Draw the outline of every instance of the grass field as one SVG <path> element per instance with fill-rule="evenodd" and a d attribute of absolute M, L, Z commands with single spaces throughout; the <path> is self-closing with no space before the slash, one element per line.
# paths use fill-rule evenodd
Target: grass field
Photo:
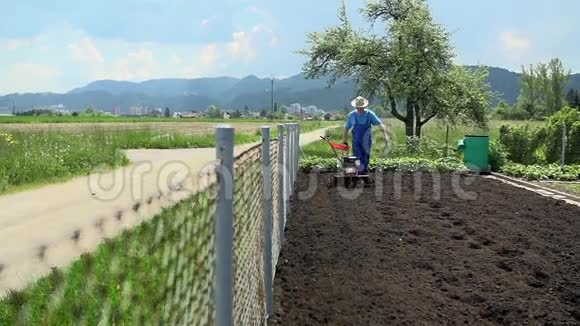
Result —
<path fill-rule="evenodd" d="M 0 124 L 21 123 L 118 123 L 122 122 L 129 123 L 172 122 L 182 123 L 203 122 L 221 122 L 226 120 L 221 119 L 199 118 L 194 118 L 190 119 L 184 118 L 148 117 L 126 117 L 104 116 L 80 116 L 76 117 L 72 116 L 0 116 Z M 266 123 L 271 122 L 270 120 L 258 119 L 229 119 L 226 121 L 235 122 L 253 122 Z M 274 122 L 290 122 L 290 120 L 277 120 Z"/>
<path fill-rule="evenodd" d="M 483 129 L 466 126 L 458 126 L 450 127 L 448 148 L 446 152 L 446 126 L 433 122 L 428 124 L 422 129 L 422 139 L 413 145 L 410 151 L 407 144 L 404 125 L 401 121 L 394 119 L 386 119 L 382 121 L 389 126 L 393 136 L 392 143 L 386 146 L 384 138 L 378 128 L 373 128 L 373 141 L 372 156 L 378 158 L 383 157 L 387 158 L 400 157 L 416 157 L 434 159 L 444 157 L 446 154 L 450 156 L 458 156 L 459 154 L 455 152 L 457 142 L 465 136 L 470 134 L 481 135 L 489 135 L 491 139 L 497 139 L 499 136 L 499 130 L 502 125 L 507 124 L 522 124 L 526 122 L 518 121 L 505 121 L 495 120 L 491 121 L 487 129 Z M 335 157 L 329 146 L 325 142 L 319 141 L 306 146 L 303 150 L 306 156 Z M 335 142 L 342 142 L 342 128 L 338 128 L 328 134 Z M 351 142 L 350 135 L 349 142 Z"/>
<path fill-rule="evenodd" d="M 49 129 L 41 131 L 21 129 L 9 132 L 0 130 L 0 187 L 0 194 L 24 190 L 32 186 L 64 181 L 76 176 L 89 174 L 97 168 L 115 168 L 129 163 L 123 149 L 149 148 L 153 149 L 188 148 L 206 148 L 215 146 L 214 123 L 208 123 L 203 129 L 205 133 L 167 132 L 158 127 L 132 130 L 123 129 L 115 130 L 99 128 L 94 125 L 72 132 L 59 129 Z M 236 132 L 235 139 L 236 144 L 252 143 L 261 139 L 258 125 L 248 126 L 244 124 L 241 132 Z M 330 125 L 326 122 L 304 122 L 301 127 L 304 133 Z M 271 137 L 277 137 L 277 129 L 273 128 Z"/>

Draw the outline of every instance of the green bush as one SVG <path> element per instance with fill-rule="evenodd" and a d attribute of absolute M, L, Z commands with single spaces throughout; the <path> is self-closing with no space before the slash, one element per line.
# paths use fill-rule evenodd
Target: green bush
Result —
<path fill-rule="evenodd" d="M 568 139 L 568 145 L 565 150 L 566 160 L 567 163 L 580 163 L 578 158 L 580 147 L 580 133 L 578 130 L 580 122 L 580 111 L 569 107 L 564 107 L 564 108 L 549 118 L 542 134 L 542 138 L 545 143 L 546 163 L 557 163 L 561 161 L 562 145 L 562 139 L 564 127 L 566 128 L 566 135 Z"/>
<path fill-rule="evenodd" d="M 568 141 L 568 145 L 565 150 L 566 156 L 566 163 L 580 163 L 580 111 L 569 107 L 565 107 L 553 115 L 542 125 L 534 127 L 528 124 L 519 126 L 505 125 L 500 128 L 500 141 L 507 151 L 509 160 L 525 165 L 558 163 L 561 161 L 562 145 L 562 139 L 564 127 L 566 127 Z"/>
<path fill-rule="evenodd" d="M 458 155 L 451 146 L 446 149 L 446 145 L 428 137 L 407 137 L 406 142 L 394 145 L 388 153 L 388 157 L 409 157 L 433 159 L 438 159 L 446 156 L 447 155 L 454 156 Z"/>
<path fill-rule="evenodd" d="M 445 158 L 433 160 L 422 158 L 394 158 L 392 159 L 371 159 L 369 166 L 370 171 L 374 171 L 378 169 L 385 171 L 392 171 L 413 172 L 417 171 L 432 172 L 451 172 L 464 170 L 464 165 L 458 158 Z M 336 171 L 339 165 L 337 159 L 317 157 L 308 157 L 310 158 L 301 159 L 300 164 L 301 171 L 308 172 L 314 170 L 322 172 Z"/>
<path fill-rule="evenodd" d="M 525 165 L 514 163 L 506 165 L 502 168 L 502 172 L 508 175 L 529 180 L 546 180 L 569 181 L 580 180 L 580 165 L 574 165 L 562 166 L 557 164 L 543 165 Z"/>
<path fill-rule="evenodd" d="M 514 162 L 526 165 L 540 163 L 542 159 L 538 152 L 542 144 L 542 136 L 543 128 L 530 125 L 530 123 L 518 126 L 510 125 L 504 125 L 500 127 L 500 142 L 504 147 L 508 154 L 508 159 Z"/>
<path fill-rule="evenodd" d="M 496 140 L 491 140 L 490 144 L 489 163 L 492 171 L 496 172 L 500 170 L 508 161 L 509 153 L 504 145 L 500 142 Z"/>
<path fill-rule="evenodd" d="M 503 120 L 524 120 L 528 119 L 529 115 L 528 112 L 521 108 L 520 106 L 516 105 L 510 106 L 506 104 L 506 106 L 501 107 L 498 107 L 495 113 L 497 117 Z"/>
<path fill-rule="evenodd" d="M 573 123 L 569 133 L 568 140 L 568 153 L 567 162 L 580 163 L 580 121 Z"/>

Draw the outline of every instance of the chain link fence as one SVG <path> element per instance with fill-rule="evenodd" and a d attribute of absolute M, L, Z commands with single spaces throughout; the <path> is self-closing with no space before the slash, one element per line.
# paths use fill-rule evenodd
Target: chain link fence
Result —
<path fill-rule="evenodd" d="M 218 160 L 208 169 L 204 170 L 190 194 L 176 203 L 167 200 L 183 189 L 183 184 L 176 184 L 170 191 L 153 194 L 143 201 L 100 220 L 93 226 L 93 230 L 80 230 L 66 237 L 71 242 L 79 242 L 84 234 L 100 232 L 104 240 L 95 250 L 83 254 L 71 264 L 52 268 L 51 272 L 23 286 L 10 286 L 9 277 L 17 277 L 26 264 L 12 265 L 0 254 L 0 325 L 70 325 L 74 324 L 95 325 L 128 324 L 151 325 L 263 325 L 273 309 L 273 281 L 275 268 L 282 243 L 289 200 L 298 165 L 299 124 L 278 125 L 279 138 L 270 140 L 270 127 L 262 128 L 263 141 L 234 157 L 233 128 L 219 126 L 216 130 L 216 151 Z M 132 214 L 145 211 L 156 205 L 165 207 L 162 213 L 142 221 L 138 226 L 129 228 L 110 238 L 104 230 L 108 224 L 120 224 Z M 45 262 L 47 254 L 57 254 L 57 248 L 39 246 L 33 256 L 34 264 Z"/>

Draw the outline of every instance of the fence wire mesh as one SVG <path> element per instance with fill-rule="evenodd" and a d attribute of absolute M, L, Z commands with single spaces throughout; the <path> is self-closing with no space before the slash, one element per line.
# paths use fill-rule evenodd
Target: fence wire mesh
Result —
<path fill-rule="evenodd" d="M 281 247 L 280 225 L 281 221 L 279 201 L 280 196 L 279 189 L 279 177 L 280 163 L 278 158 L 279 150 L 279 145 L 277 140 L 270 143 L 270 154 L 271 170 L 272 194 L 272 249 L 273 261 L 272 266 L 273 268 L 272 275 L 275 275 L 275 271 Z"/>
<path fill-rule="evenodd" d="M 209 325 L 214 321 L 213 295 L 215 248 L 214 226 L 217 186 L 214 180 L 216 175 L 208 175 L 203 189 L 137 226 L 124 231 L 114 238 L 107 239 L 92 252 L 82 254 L 79 259 L 66 267 L 55 268 L 47 275 L 34 281 L 24 288 L 8 290 L 0 294 L 0 325 L 88 325 L 129 324 L 152 325 L 166 324 L 175 325 Z M 139 205 L 134 206 L 127 211 L 120 211 L 104 223 L 122 223 L 122 219 L 133 211 L 141 210 L 171 194 L 158 193 Z M 69 241 L 77 241 L 90 230 L 85 230 Z M 10 272 L 11 265 L 6 265 L 0 274 Z M 43 251 L 56 251 L 56 248 L 44 247 Z M 95 225 L 93 232 L 99 232 L 100 225 Z M 35 259 L 43 260 L 42 254 Z"/>
<path fill-rule="evenodd" d="M 264 270 L 262 257 L 263 245 L 263 211 L 262 190 L 263 184 L 261 143 L 246 151 L 237 157 L 234 162 L 234 191 L 235 195 L 234 204 L 234 324 L 239 325 L 256 325 L 262 323 L 266 314 L 264 303 L 265 294 L 263 278 Z"/>
<path fill-rule="evenodd" d="M 104 241 L 89 253 L 82 254 L 79 259 L 66 266 L 52 269 L 50 273 L 29 283 L 26 287 L 4 288 L 2 282 L 9 273 L 18 274 L 14 267 L 4 261 L 0 251 L 0 325 L 107 325 L 111 324 L 168 325 L 213 325 L 216 317 L 215 285 L 216 279 L 216 215 L 218 187 L 215 162 L 206 170 L 198 185 L 178 201 L 170 201 L 174 194 L 160 192 L 126 209 L 102 218 L 89 230 L 80 230 L 65 240 L 75 242 L 87 234 L 99 232 Z M 264 184 L 262 144 L 257 144 L 234 158 L 233 201 L 234 208 L 233 323 L 237 325 L 259 325 L 264 323 L 266 312 L 264 257 Z M 274 274 L 283 239 L 284 210 L 279 206 L 286 203 L 281 187 L 285 185 L 287 192 L 290 179 L 288 172 L 288 160 L 290 132 L 286 126 L 281 136 L 284 146 L 280 147 L 277 139 L 270 142 L 271 182 L 272 196 L 272 276 Z M 108 224 L 124 225 L 125 220 L 139 212 L 146 212 L 156 206 L 165 207 L 163 212 L 113 236 L 103 231 Z M 56 248 L 41 245 L 31 258 L 47 265 L 46 254 L 57 252 Z M 284 162 L 280 161 L 280 156 L 284 156 Z"/>

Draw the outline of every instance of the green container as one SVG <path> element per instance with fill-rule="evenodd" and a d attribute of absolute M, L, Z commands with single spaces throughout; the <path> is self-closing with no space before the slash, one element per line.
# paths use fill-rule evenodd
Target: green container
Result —
<path fill-rule="evenodd" d="M 478 173 L 483 173 L 485 174 L 490 173 L 489 156 L 489 136 L 467 135 L 458 142 L 458 149 L 464 153 L 464 164 L 470 171 Z"/>

